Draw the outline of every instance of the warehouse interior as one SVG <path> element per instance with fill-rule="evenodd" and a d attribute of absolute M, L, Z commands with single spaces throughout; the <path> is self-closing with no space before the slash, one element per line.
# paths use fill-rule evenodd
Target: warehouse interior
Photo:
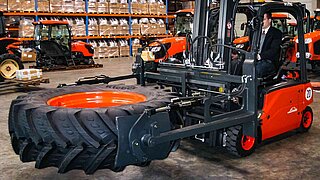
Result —
<path fill-rule="evenodd" d="M 0 142 L 2 146 L 0 153 L 0 179 L 169 179 L 256 179 L 260 178 L 273 179 L 317 179 L 319 175 L 320 159 L 320 120 L 320 69 L 306 71 L 308 78 L 306 84 L 311 81 L 313 102 L 310 106 L 313 112 L 312 127 L 305 133 L 299 133 L 295 129 L 265 140 L 256 145 L 254 153 L 244 157 L 232 156 L 224 147 L 212 147 L 202 143 L 206 137 L 196 135 L 192 138 L 179 139 L 179 144 L 172 144 L 172 149 L 179 148 L 161 160 L 153 160 L 146 164 L 131 165 L 119 169 L 101 168 L 104 161 L 98 158 L 110 149 L 93 150 L 85 155 L 89 156 L 97 153 L 94 159 L 100 163 L 83 169 L 86 163 L 95 164 L 87 160 L 74 161 L 83 149 L 66 152 L 67 156 L 71 156 L 70 165 L 78 164 L 80 165 L 61 171 L 62 166 L 68 159 L 64 159 L 59 166 L 51 162 L 59 161 L 60 155 L 48 158 L 46 154 L 58 154 L 64 150 L 37 149 L 38 144 L 29 146 L 37 137 L 33 135 L 38 133 L 49 139 L 48 147 L 60 146 L 46 134 L 70 128 L 63 126 L 63 117 L 51 116 L 46 125 L 52 127 L 47 133 L 45 128 L 38 128 L 41 118 L 35 117 L 41 112 L 33 111 L 32 103 L 36 103 L 37 99 L 28 98 L 43 92 L 43 96 L 50 94 L 59 93 L 59 88 L 80 88 L 84 84 L 84 89 L 91 86 L 121 87 L 117 91 L 123 86 L 136 86 L 141 83 L 143 78 L 135 70 L 138 61 L 147 62 L 156 60 L 161 55 L 150 53 L 158 48 L 165 48 L 164 59 L 172 59 L 175 64 L 181 58 L 189 58 L 184 52 L 188 45 L 188 37 L 194 30 L 193 16 L 197 8 L 196 0 L 0 0 L 0 10 L 5 32 L 3 33 L 0 26 L 1 42 L 0 70 L 3 77 L 0 78 L 0 99 L 3 104 L 0 108 Z M 104 139 L 96 140 L 94 133 L 87 135 L 90 130 L 85 128 L 80 133 L 79 127 L 86 127 L 85 122 L 73 123 L 73 127 L 79 131 L 79 136 L 70 139 L 82 138 L 87 140 L 92 138 L 99 143 L 104 143 Z M 317 17 L 315 9 L 320 8 L 320 2 L 313 0 L 301 0 L 313 17 Z M 235 30 L 239 34 L 245 31 L 243 27 L 247 17 L 243 16 L 236 19 Z M 293 16 L 289 15 L 284 18 L 288 29 L 294 24 L 298 24 Z M 172 56 L 173 47 L 169 42 L 173 41 L 184 50 Z M 261 4 L 275 1 L 264 1 L 244 0 L 239 3 Z M 208 8 L 219 8 L 219 2 L 214 1 Z M 20 133 L 12 136 L 12 125 Z M 52 44 L 40 43 L 53 39 L 58 40 Z M 85 148 L 89 147 L 83 142 L 75 145 Z M 14 141 L 18 136 L 26 135 L 31 136 Z M 29 159 L 36 151 L 40 151 L 37 157 Z M 91 128 L 101 130 L 104 126 L 95 127 L 91 124 Z M 205 93 L 215 91 L 212 89 L 205 89 Z M 12 117 L 26 119 L 25 121 L 16 120 Z M 301 77 L 293 75 L 293 80 Z M 112 77 L 120 77 L 117 82 Z M 20 143 L 18 151 L 15 143 Z M 286 101 L 279 99 L 278 104 Z M 126 110 L 124 114 L 129 114 L 130 110 Z M 53 125 L 61 121 L 62 125 Z M 184 15 L 179 20 L 179 13 Z M 45 114 L 52 114 L 49 109 Z M 85 93 L 75 97 L 86 96 Z M 29 104 L 18 104 L 22 101 Z M 122 159 L 130 158 L 129 154 Z M 187 40 L 181 41 L 181 36 Z M 311 64 L 305 66 L 313 68 Z M 293 42 L 299 43 L 296 38 Z M 82 113 L 75 112 L 76 116 Z M 68 107 L 64 113 L 69 112 Z M 14 121 L 11 126 L 9 121 Z M 169 113 L 172 109 L 166 109 Z M 57 60 L 62 57 L 63 61 Z M 148 52 L 143 51 L 148 48 Z"/>

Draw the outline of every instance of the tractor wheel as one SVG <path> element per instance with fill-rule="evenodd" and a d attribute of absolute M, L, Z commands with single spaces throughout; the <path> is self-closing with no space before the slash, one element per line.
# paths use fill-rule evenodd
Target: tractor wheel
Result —
<path fill-rule="evenodd" d="M 242 127 L 239 125 L 240 126 L 236 126 L 228 128 L 226 132 L 227 133 L 226 140 L 226 148 L 228 152 L 234 155 L 239 157 L 243 157 L 247 156 L 251 154 L 255 151 L 256 144 L 257 142 L 256 138 L 249 136 L 247 136 L 243 135 L 242 131 Z"/>
<path fill-rule="evenodd" d="M 93 86 L 82 86 L 70 87 L 34 92 L 24 96 L 20 96 L 12 102 L 9 115 L 9 131 L 13 148 L 16 153 L 19 154 L 22 162 L 27 162 L 36 161 L 35 167 L 40 169 L 52 166 L 58 168 L 61 174 L 73 169 L 83 169 L 87 174 L 91 174 L 100 169 L 110 169 L 114 171 L 122 170 L 126 167 L 114 167 L 117 148 L 118 135 L 115 120 L 117 116 L 127 116 L 136 114 L 140 114 L 147 108 L 153 108 L 165 106 L 166 104 L 170 103 L 170 99 L 176 97 L 173 93 L 158 89 L 149 87 L 117 85 L 98 85 Z"/>
<path fill-rule="evenodd" d="M 20 58 L 15 55 L 11 54 L 4 54 L 0 56 L 0 81 L 6 79 L 12 79 L 16 77 L 16 70 L 19 70 L 24 68 L 22 63 L 20 59 Z"/>
<path fill-rule="evenodd" d="M 306 132 L 311 128 L 313 121 L 313 112 L 312 110 L 309 106 L 303 111 L 301 123 L 299 129 L 300 132 Z"/>

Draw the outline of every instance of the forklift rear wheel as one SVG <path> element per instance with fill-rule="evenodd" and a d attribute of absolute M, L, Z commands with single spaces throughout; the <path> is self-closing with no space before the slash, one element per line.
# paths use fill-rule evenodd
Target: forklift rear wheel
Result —
<path fill-rule="evenodd" d="M 299 130 L 301 132 L 306 132 L 311 128 L 313 121 L 313 113 L 312 109 L 308 106 L 309 107 L 305 107 L 307 108 L 303 111 L 302 118 Z"/>
<path fill-rule="evenodd" d="M 147 108 L 153 108 L 162 107 L 168 104 L 172 98 L 177 97 L 173 93 L 160 89 L 149 87 L 117 85 L 87 85 L 83 86 L 70 87 L 40 91 L 19 97 L 11 103 L 9 117 L 9 131 L 13 148 L 16 153 L 20 155 L 21 161 L 26 162 L 36 161 L 36 168 L 54 167 L 58 167 L 60 173 L 64 173 L 73 169 L 83 169 L 87 174 L 91 174 L 100 169 L 110 169 L 113 171 L 122 171 L 126 167 L 114 167 L 118 144 L 118 133 L 116 125 L 116 117 L 121 116 L 128 116 L 142 113 Z M 145 164 L 135 164 L 138 166 L 147 166 L 149 162 Z"/>
<path fill-rule="evenodd" d="M 240 125 L 238 126 L 236 126 L 228 128 L 226 132 L 227 133 L 226 142 L 226 148 L 228 151 L 230 153 L 234 155 L 239 157 L 243 157 L 247 156 L 251 154 L 255 151 L 256 143 L 256 138 L 254 137 L 243 135 L 242 128 Z"/>
<path fill-rule="evenodd" d="M 16 71 L 22 69 L 23 69 L 23 65 L 19 57 L 16 56 L 11 54 L 4 54 L 0 56 L 0 81 L 6 79 L 14 79 L 16 76 Z"/>

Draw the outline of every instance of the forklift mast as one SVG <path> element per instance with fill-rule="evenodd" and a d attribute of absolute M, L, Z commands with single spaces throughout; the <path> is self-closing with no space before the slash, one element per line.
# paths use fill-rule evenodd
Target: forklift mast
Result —
<path fill-rule="evenodd" d="M 240 0 L 223 0 L 218 2 L 220 7 L 219 18 L 219 25 L 225 25 L 221 28 L 219 28 L 217 43 L 216 45 L 219 53 L 217 56 L 218 58 L 219 64 L 223 64 L 224 67 L 220 68 L 229 72 L 229 66 L 230 62 L 229 60 L 225 61 L 230 56 L 231 50 L 228 48 L 224 48 L 223 45 L 231 45 L 234 38 L 234 31 L 235 17 L 237 10 L 238 5 Z M 196 66 L 203 66 L 208 58 L 205 54 L 210 54 L 210 50 L 206 49 L 205 43 L 208 43 L 206 38 L 201 38 L 208 36 L 208 28 L 210 5 L 212 2 L 212 0 L 196 0 L 196 6 L 194 18 L 194 25 L 193 27 L 194 31 L 193 36 L 193 40 L 198 39 L 193 45 L 194 50 L 195 48 Z M 205 51 L 208 50 L 208 52 Z"/>

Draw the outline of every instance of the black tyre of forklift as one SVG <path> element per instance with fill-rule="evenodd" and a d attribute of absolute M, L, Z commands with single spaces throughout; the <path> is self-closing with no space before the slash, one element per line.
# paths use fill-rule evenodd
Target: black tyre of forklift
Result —
<path fill-rule="evenodd" d="M 226 148 L 229 153 L 238 157 L 243 157 L 248 156 L 254 152 L 256 147 L 257 141 L 257 139 L 253 137 L 248 136 L 244 136 L 242 132 L 242 126 L 238 125 L 240 126 L 237 126 L 231 127 L 226 130 L 227 135 L 226 138 Z"/>
<path fill-rule="evenodd" d="M 305 132 L 309 131 L 310 127 L 311 128 L 313 121 L 313 112 L 311 108 L 312 107 L 307 106 L 305 110 L 303 111 L 302 118 L 300 126 L 298 130 L 300 132 Z"/>
<path fill-rule="evenodd" d="M 7 54 L 0 55 L 0 81 L 4 81 L 6 79 L 11 79 L 15 78 L 16 74 L 16 70 L 24 69 L 24 67 L 22 63 L 20 58 L 18 56 L 11 54 L 5 53 Z"/>
<path fill-rule="evenodd" d="M 70 87 L 40 91 L 31 93 L 27 95 L 20 96 L 12 102 L 9 115 L 9 131 L 14 152 L 19 155 L 22 162 L 27 162 L 36 161 L 35 167 L 40 169 L 52 166 L 58 168 L 59 173 L 64 173 L 73 169 L 79 169 L 84 170 L 86 174 L 91 174 L 100 169 L 110 169 L 114 171 L 121 171 L 126 167 L 114 167 L 117 148 L 118 135 L 115 120 L 119 116 L 128 116 L 136 114 L 140 114 L 147 108 L 153 108 L 162 107 L 169 103 L 171 98 L 177 97 L 172 93 L 156 88 L 149 87 L 117 85 L 93 85 L 91 86 L 82 86 Z M 128 101 L 125 99 L 119 99 L 120 105 L 113 102 L 102 103 L 105 99 L 99 97 L 109 97 L 102 95 L 104 93 L 124 94 L 123 97 L 129 96 Z M 121 102 L 130 102 L 131 98 L 140 103 L 129 104 L 121 104 Z M 95 92 L 103 93 L 100 95 L 95 93 Z M 82 104 L 88 101 L 87 105 Z M 81 108 L 82 105 L 88 108 Z M 142 166 L 145 164 L 136 164 Z"/>

